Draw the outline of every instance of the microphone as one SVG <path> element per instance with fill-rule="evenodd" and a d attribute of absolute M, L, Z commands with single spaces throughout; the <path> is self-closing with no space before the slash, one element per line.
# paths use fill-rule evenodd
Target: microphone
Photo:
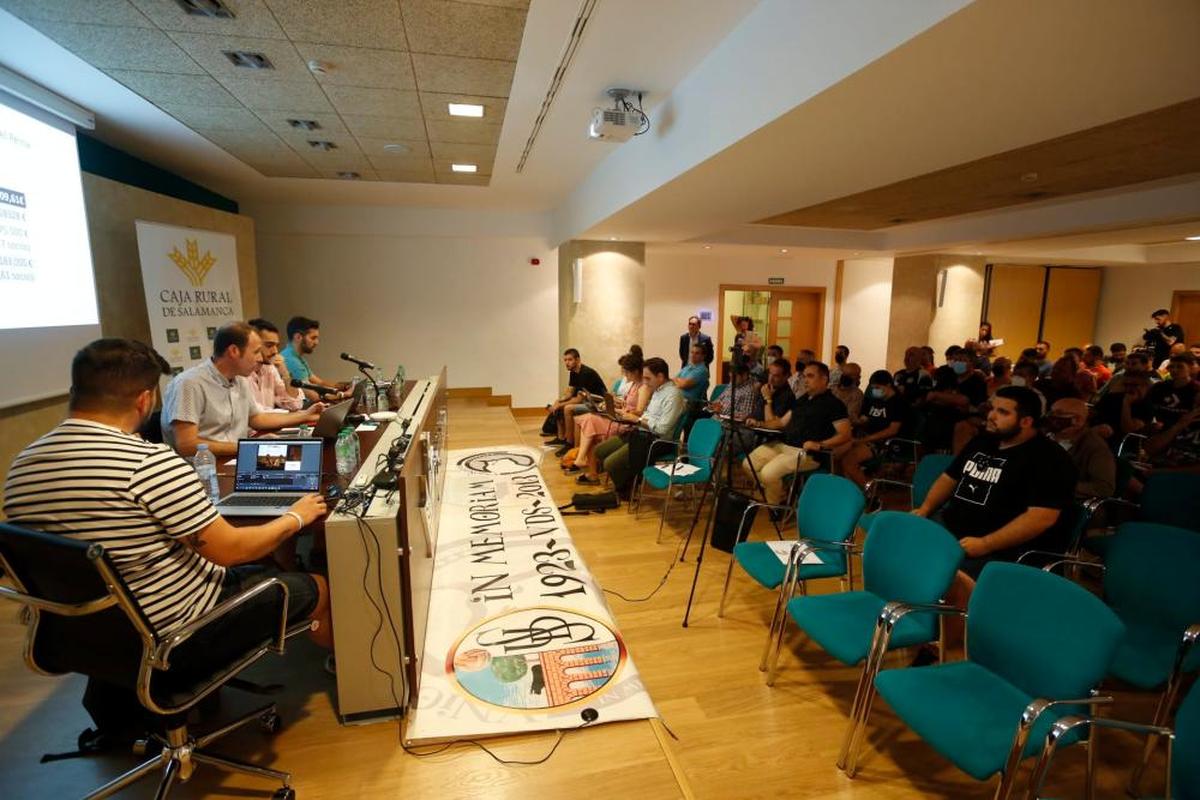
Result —
<path fill-rule="evenodd" d="M 340 354 L 341 359 L 355 364 L 361 368 L 371 370 L 375 369 L 375 365 L 372 363 L 355 357 L 345 352 Z"/>
<path fill-rule="evenodd" d="M 291 387 L 312 391 L 323 397 L 332 394 L 336 394 L 338 390 L 323 386 L 304 382 L 299 379 L 293 378 L 290 383 Z"/>

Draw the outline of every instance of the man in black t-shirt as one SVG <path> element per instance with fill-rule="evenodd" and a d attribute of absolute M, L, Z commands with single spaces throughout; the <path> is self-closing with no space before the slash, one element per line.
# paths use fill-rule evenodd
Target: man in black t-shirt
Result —
<path fill-rule="evenodd" d="M 1181 326 L 1171 321 L 1170 312 L 1163 307 L 1151 313 L 1156 327 L 1147 330 L 1143 337 L 1149 347 L 1153 348 L 1154 354 L 1154 365 L 1159 365 L 1169 357 L 1171 348 L 1175 343 L 1184 341 L 1184 331 Z"/>
<path fill-rule="evenodd" d="M 568 386 L 561 397 L 548 407 L 548 411 L 554 415 L 557 426 L 557 436 L 547 443 L 560 446 L 570 444 L 569 439 L 573 437 L 573 431 L 567 429 L 564 412 L 568 408 L 579 414 L 588 413 L 588 407 L 581 402 L 587 394 L 604 395 L 608 390 L 599 374 L 593 369 L 583 364 L 578 349 L 568 347 L 563 354 L 563 362 L 569 373 Z"/>
<path fill-rule="evenodd" d="M 923 504 L 913 513 L 927 517 L 945 505 L 941 518 L 947 529 L 959 539 L 966 557 L 960 568 L 959 586 L 968 594 L 985 563 L 994 560 L 1015 561 L 1021 553 L 1031 550 L 1060 552 L 1066 547 L 1065 530 L 1074 497 L 1076 470 L 1066 451 L 1038 431 L 1037 423 L 1041 414 L 1040 401 L 1029 388 L 1008 386 L 997 390 L 983 433 L 970 441 L 930 490 Z"/>
<path fill-rule="evenodd" d="M 912 346 L 906 349 L 904 356 L 905 368 L 896 372 L 893 379 L 895 392 L 910 406 L 921 402 L 933 386 L 932 376 L 922 366 L 923 354 L 920 347 Z"/>
<path fill-rule="evenodd" d="M 1155 384 L 1150 390 L 1148 400 L 1154 412 L 1155 419 L 1163 428 L 1172 426 L 1178 419 L 1196 406 L 1197 395 L 1200 387 L 1191 377 L 1191 369 L 1195 362 L 1190 352 L 1170 357 L 1168 365 L 1169 379 Z"/>
<path fill-rule="evenodd" d="M 765 409 L 765 426 L 784 429 L 784 441 L 766 443 L 754 449 L 742 466 L 750 474 L 752 466 L 763 485 L 768 502 L 775 504 L 784 500 L 783 481 L 785 476 L 814 469 L 819 465 L 810 454 L 827 452 L 850 441 L 850 424 L 844 404 L 829 392 L 829 367 L 822 362 L 814 361 L 806 366 L 804 372 L 807 393 L 794 401 L 793 407 L 781 417 L 776 417 L 769 403 Z"/>
<path fill-rule="evenodd" d="M 899 433 L 907 411 L 907 404 L 895 389 L 893 377 L 884 369 L 872 373 L 862 409 L 862 415 L 866 420 L 861 429 L 863 433 L 842 457 L 841 462 L 844 474 L 863 487 L 867 484 L 867 478 L 861 467 L 864 462 L 880 454 L 885 442 Z"/>
<path fill-rule="evenodd" d="M 764 404 L 770 406 L 773 417 L 777 420 L 781 420 L 794 406 L 796 399 L 789 385 L 791 366 L 787 359 L 777 358 L 768 365 L 767 381 L 761 385 L 760 391 Z M 747 424 L 753 426 L 776 427 L 783 427 L 777 424 L 766 425 L 764 420 L 747 419 Z"/>

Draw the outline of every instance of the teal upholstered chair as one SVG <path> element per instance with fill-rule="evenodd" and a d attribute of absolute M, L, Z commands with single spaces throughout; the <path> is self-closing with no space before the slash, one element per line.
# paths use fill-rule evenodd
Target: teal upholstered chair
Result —
<path fill-rule="evenodd" d="M 650 444 L 647 451 L 647 465 L 664 464 L 669 463 L 676 458 L 680 450 L 682 436 L 687 420 L 687 413 L 681 413 L 675 424 L 670 436 L 655 438 Z M 628 510 L 635 512 L 635 520 L 640 511 L 643 483 L 643 471 L 635 473 L 630 493 Z"/>
<path fill-rule="evenodd" d="M 712 419 L 701 419 L 696 421 L 688 438 L 686 452 L 667 464 L 645 466 L 642 475 L 642 493 L 647 486 L 666 493 L 656 541 L 661 541 L 662 531 L 672 498 L 672 489 L 677 486 L 697 486 L 708 482 L 711 477 L 715 456 L 721 439 L 722 429 L 719 421 Z M 697 467 L 698 471 L 685 475 L 675 476 L 674 471 L 675 465 L 690 464 Z"/>
<path fill-rule="evenodd" d="M 1060 741 L 1084 727 L 1110 728 L 1144 734 L 1153 739 L 1164 738 L 1166 742 L 1166 753 L 1164 797 L 1168 800 L 1200 800 L 1200 683 L 1192 688 L 1176 714 L 1174 731 L 1168 727 L 1130 722 L 1111 718 L 1071 715 L 1056 721 L 1047 735 L 1042 753 L 1031 775 L 1029 798 L 1039 798 L 1043 783 Z"/>
<path fill-rule="evenodd" d="M 964 553 L 956 538 L 935 522 L 903 512 L 881 511 L 865 542 L 862 557 L 863 590 L 831 594 L 793 597 L 786 604 L 787 615 L 780 620 L 766 683 L 773 686 L 777 671 L 777 661 L 788 617 L 815 643 L 846 666 L 865 662 L 850 714 L 854 718 L 866 692 L 873 692 L 873 679 L 888 651 L 930 643 L 939 639 L 939 619 L 931 614 L 915 613 L 904 617 L 893 629 L 876 625 L 888 601 L 929 605 L 940 602 L 951 584 Z M 847 731 L 841 758 L 844 762 L 853 727 Z M 789 560 L 792 574 L 798 558 Z"/>
<path fill-rule="evenodd" d="M 897 627 L 911 611 L 966 615 L 968 656 L 964 661 L 880 672 L 874 680 L 877 691 L 899 718 L 938 752 L 978 781 L 1001 775 L 996 798 L 1010 798 L 1021 759 L 1037 754 L 1054 721 L 1087 705 L 1110 701 L 1092 693 L 1106 672 L 1125 630 L 1121 620 L 1102 601 L 1080 586 L 1054 574 L 1019 564 L 995 562 L 985 565 L 965 611 L 948 607 L 893 603 L 884 611 L 883 622 Z M 853 777 L 872 704 L 873 695 L 868 694 L 860 709 L 845 769 Z M 1089 786 L 1093 763 L 1094 748 L 1089 751 Z"/>
<path fill-rule="evenodd" d="M 853 536 L 864 502 L 863 494 L 851 480 L 827 474 L 818 474 L 810 477 L 801 494 L 796 508 L 797 542 L 821 558 L 820 564 L 800 564 L 794 571 L 790 585 L 785 588 L 784 580 L 787 567 L 766 542 L 743 542 L 749 531 L 740 529 L 726 574 L 718 614 L 722 617 L 735 563 L 760 585 L 768 589 L 779 589 L 771 627 L 772 631 L 781 617 L 786 589 L 806 591 L 806 581 L 831 577 L 842 579 L 844 588 L 853 588 L 852 562 Z M 782 509 L 782 506 L 754 503 L 747 510 L 746 519 L 753 519 L 752 511 L 758 507 Z M 769 632 L 763 655 L 764 664 L 771 641 Z"/>
<path fill-rule="evenodd" d="M 709 398 L 709 402 L 714 402 L 729 388 L 729 384 L 723 383 L 717 384 L 712 388 Z"/>
<path fill-rule="evenodd" d="M 1089 518 L 1108 505 L 1132 509 L 1137 521 L 1168 525 L 1200 532 L 1200 475 L 1188 473 L 1159 472 L 1151 474 L 1146 480 L 1140 499 L 1136 504 L 1118 497 L 1098 499 L 1088 505 Z M 1082 547 L 1104 559 L 1107 554 L 1111 536 L 1094 536 L 1082 539 Z"/>
<path fill-rule="evenodd" d="M 1200 637 L 1200 581 L 1197 577 L 1197 567 L 1200 563 L 1200 533 L 1182 528 L 1143 522 L 1131 522 L 1121 525 L 1115 535 L 1108 538 L 1106 563 L 1075 562 L 1083 566 L 1103 570 L 1103 597 L 1126 626 L 1126 634 L 1116 652 L 1108 674 L 1140 690 L 1161 692 L 1152 723 L 1157 726 L 1167 725 L 1184 676 L 1200 670 L 1200 649 L 1195 646 Z M 1133 774 L 1130 788 L 1134 793 L 1155 746 L 1153 736 Z"/>
<path fill-rule="evenodd" d="M 880 486 L 887 485 L 906 487 L 910 489 L 911 497 L 911 508 L 917 508 L 922 504 L 935 481 L 952 463 L 954 456 L 946 454 L 928 454 L 919 460 L 914 470 L 911 483 L 895 479 L 877 478 L 867 483 L 866 495 L 873 500 Z M 865 530 L 869 530 L 878 513 L 863 513 L 858 524 Z"/>

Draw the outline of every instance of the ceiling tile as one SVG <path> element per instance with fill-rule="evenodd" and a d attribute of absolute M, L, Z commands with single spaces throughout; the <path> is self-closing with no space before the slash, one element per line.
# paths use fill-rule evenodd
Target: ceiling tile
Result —
<path fill-rule="evenodd" d="M 359 172 L 360 178 L 356 180 L 365 181 L 375 181 L 379 180 L 376 171 L 368 167 L 363 167 L 354 169 L 342 170 L 334 168 L 323 169 L 317 168 L 318 177 L 329 179 L 345 181 L 355 179 L 348 179 L 340 176 L 339 173 L 343 171 L 348 171 Z"/>
<path fill-rule="evenodd" d="M 296 42 L 295 47 L 304 61 L 317 60 L 330 65 L 326 75 L 314 75 L 320 83 L 327 85 L 351 85 L 355 86 L 412 90 L 416 89 L 409 54 L 401 51 Z"/>
<path fill-rule="evenodd" d="M 402 118 L 354 114 L 342 114 L 341 118 L 356 137 L 408 140 L 424 139 L 426 135 L 425 124 L 421 118 Z"/>
<path fill-rule="evenodd" d="M 217 18 L 188 14 L 177 3 L 170 0 L 130 0 L 162 30 L 273 38 L 280 39 L 285 38 L 282 30 L 262 0 L 222 0 L 234 15 L 233 19 Z"/>
<path fill-rule="evenodd" d="M 266 157 L 273 154 L 280 158 L 286 158 L 291 149 L 271 131 L 264 126 L 256 130 L 211 130 L 203 132 L 203 136 L 219 146 L 236 154 L 251 152 Z"/>
<path fill-rule="evenodd" d="M 378 166 L 384 163 L 415 159 L 429 161 L 431 157 L 428 143 L 423 140 L 404 140 L 381 138 L 382 139 L 358 137 L 357 141 L 362 151 Z M 384 146 L 391 144 L 402 144 L 408 149 L 403 152 L 394 152 L 385 150 Z M 393 163 L 392 168 L 399 168 L 399 164 Z"/>
<path fill-rule="evenodd" d="M 336 152 L 326 153 L 303 154 L 304 160 L 317 169 L 324 172 L 353 171 L 363 173 L 374 169 L 371 163 L 360 154 Z"/>
<path fill-rule="evenodd" d="M 449 102 L 484 105 L 484 115 L 481 119 L 469 120 L 473 122 L 490 123 L 500 125 L 504 118 L 507 102 L 504 98 L 480 96 L 462 93 L 449 94 L 421 91 L 420 97 L 426 118 L 430 121 L 468 121 L 461 117 L 450 116 L 448 108 Z"/>
<path fill-rule="evenodd" d="M 182 74 L 202 74 L 204 70 L 162 32 L 141 27 L 118 27 L 59 22 L 37 22 L 37 27 L 60 44 L 94 66 L 103 69 L 123 69 Z"/>
<path fill-rule="evenodd" d="M 241 107 L 240 102 L 208 75 L 181 75 L 123 70 L 109 70 L 108 74 L 145 98 L 160 106 L 171 104 L 193 104 L 204 107 Z"/>
<path fill-rule="evenodd" d="M 186 104 L 163 104 L 159 106 L 185 125 L 198 131 L 215 130 L 260 130 L 264 125 L 253 113 L 243 107 L 232 108 L 228 107 L 207 107 L 188 103 Z"/>
<path fill-rule="evenodd" d="M 401 50 L 407 49 L 402 22 L 397 0 L 266 0 L 275 17 L 293 41 L 313 42 Z"/>
<path fill-rule="evenodd" d="M 473 174 L 453 173 L 448 170 L 444 171 L 439 170 L 436 174 L 438 184 L 451 184 L 481 186 L 487 186 L 490 182 L 490 176 L 482 174 Z"/>
<path fill-rule="evenodd" d="M 335 108 L 342 114 L 356 114 L 420 119 L 422 115 L 418 97 L 416 92 L 391 89 L 341 86 L 332 85 L 325 87 L 325 91 Z"/>
<path fill-rule="evenodd" d="M 435 174 L 431 162 L 415 168 L 393 169 L 378 167 L 376 171 L 380 179 L 385 181 L 417 183 L 432 183 L 436 182 Z"/>
<path fill-rule="evenodd" d="M 220 81 L 249 79 L 269 81 L 278 80 L 301 80 L 312 77 L 304 61 L 299 56 L 291 42 L 285 40 L 238 36 L 231 36 L 170 32 L 171 38 L 208 72 Z M 223 53 L 227 51 L 245 51 L 263 53 L 272 63 L 275 69 L 259 70 L 235 66 Z"/>
<path fill-rule="evenodd" d="M 402 10 L 409 46 L 415 52 L 440 54 L 516 61 L 526 17 L 524 10 L 433 0 L 402 0 Z"/>
<path fill-rule="evenodd" d="M 497 97 L 508 97 L 516 62 L 414 53 L 413 58 L 418 88 L 423 92 L 457 93 L 462 92 Z"/>
<path fill-rule="evenodd" d="M 305 81 L 267 81 L 248 79 L 237 81 L 222 81 L 225 88 L 248 107 L 257 112 L 268 110 L 283 109 L 301 112 L 320 112 L 331 113 L 333 109 L 325 95 L 315 81 L 310 78 Z"/>
<path fill-rule="evenodd" d="M 452 160 L 459 162 L 475 163 L 481 166 L 494 160 L 496 153 L 496 146 L 439 142 L 433 141 L 430 145 L 432 153 L 435 159 Z"/>
<path fill-rule="evenodd" d="M 0 0 L 0 6 L 11 13 L 27 21 L 42 20 L 65 22 L 75 22 L 132 27 L 154 27 L 152 23 L 127 0 Z"/>
<path fill-rule="evenodd" d="M 356 163 L 365 163 L 365 157 L 356 140 L 348 135 L 343 137 L 310 135 L 308 139 L 289 139 L 289 145 L 307 161 L 315 164 L 351 162 Z M 310 141 L 328 141 L 336 145 L 336 149 L 327 151 L 316 148 L 309 144 Z"/>
<path fill-rule="evenodd" d="M 476 5 L 493 6 L 522 9 L 528 9 L 529 5 L 529 0 L 457 0 L 457 2 Z"/>
<path fill-rule="evenodd" d="M 495 147 L 498 142 L 501 129 L 501 125 L 483 123 L 477 120 L 458 120 L 454 121 L 430 121 L 426 123 L 429 140 L 438 142 L 489 145 Z"/>
<path fill-rule="evenodd" d="M 266 125 L 285 139 L 292 134 L 300 134 L 307 135 L 331 131 L 336 134 L 346 134 L 347 130 L 341 119 L 334 112 L 318 113 L 289 109 L 273 109 L 256 112 Z M 288 119 L 297 119 L 310 120 L 319 124 L 320 128 L 314 131 L 306 131 L 293 128 L 287 123 Z"/>
<path fill-rule="evenodd" d="M 320 177 L 317 169 L 297 158 L 297 163 L 293 165 L 275 164 L 269 163 L 249 164 L 261 174 L 267 177 L 296 178 L 315 178 Z"/>

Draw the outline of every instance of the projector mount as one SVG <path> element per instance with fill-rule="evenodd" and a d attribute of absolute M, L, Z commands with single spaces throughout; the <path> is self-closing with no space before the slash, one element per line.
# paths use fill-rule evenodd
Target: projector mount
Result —
<path fill-rule="evenodd" d="M 637 115 L 642 120 L 639 130 L 632 135 L 642 135 L 650 129 L 650 121 L 642 106 L 643 91 L 617 87 L 611 87 L 606 90 L 606 94 L 614 101 L 614 110 Z M 636 107 L 631 100 L 632 97 L 636 97 L 637 101 Z"/>

